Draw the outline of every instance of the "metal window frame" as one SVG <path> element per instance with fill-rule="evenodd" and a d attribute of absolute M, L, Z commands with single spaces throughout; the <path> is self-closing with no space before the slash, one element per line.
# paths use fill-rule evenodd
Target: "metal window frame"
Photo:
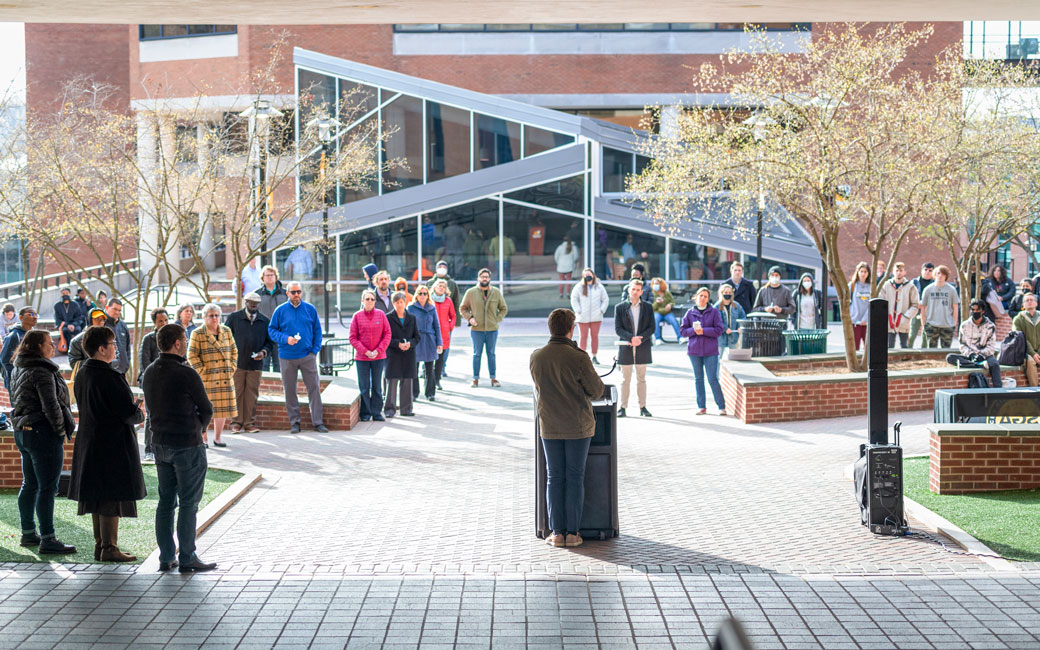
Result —
<path fill-rule="evenodd" d="M 164 24 L 160 24 L 160 36 L 151 36 L 145 37 L 144 32 L 145 24 L 139 24 L 138 34 L 139 36 L 139 41 L 148 41 L 171 40 L 186 38 L 192 38 L 214 36 L 237 34 L 237 25 L 234 25 L 232 30 L 228 31 L 216 31 L 216 24 L 213 25 L 214 31 L 208 33 L 194 34 L 188 34 L 168 36 L 163 35 L 163 30 Z M 184 24 L 186 28 L 190 26 L 199 26 L 196 24 Z"/>

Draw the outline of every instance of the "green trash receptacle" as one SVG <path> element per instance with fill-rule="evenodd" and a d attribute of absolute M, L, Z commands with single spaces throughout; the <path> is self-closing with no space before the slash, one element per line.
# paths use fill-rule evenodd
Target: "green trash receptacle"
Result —
<path fill-rule="evenodd" d="M 799 329 L 783 331 L 782 334 L 786 341 L 787 355 L 793 355 L 824 354 L 826 351 L 826 344 L 829 331 L 824 329 Z"/>

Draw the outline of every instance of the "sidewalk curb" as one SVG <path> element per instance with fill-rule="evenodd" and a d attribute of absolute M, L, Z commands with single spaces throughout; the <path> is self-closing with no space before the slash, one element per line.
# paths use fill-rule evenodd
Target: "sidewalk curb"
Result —
<path fill-rule="evenodd" d="M 904 495 L 904 510 L 906 515 L 919 521 L 923 527 L 943 535 L 968 552 L 980 555 L 979 559 L 983 561 L 992 568 L 1003 572 L 1019 573 L 1020 571 L 1011 561 L 1001 558 L 982 557 L 986 555 L 1000 555 L 959 527 L 922 505 Z M 854 464 L 848 464 L 843 471 L 843 477 L 850 482 L 854 480 Z"/>
<path fill-rule="evenodd" d="M 259 472 L 246 473 L 208 504 L 205 508 L 197 513 L 196 536 L 200 535 L 239 500 L 247 494 L 263 477 Z M 157 547 L 141 564 L 137 569 L 137 573 L 153 573 L 158 572 L 159 562 L 159 551 Z M 209 469 L 221 469 L 212 467 Z"/>

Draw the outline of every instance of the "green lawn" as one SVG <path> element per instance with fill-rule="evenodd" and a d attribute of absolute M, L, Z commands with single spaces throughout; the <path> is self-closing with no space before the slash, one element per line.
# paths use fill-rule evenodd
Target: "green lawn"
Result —
<path fill-rule="evenodd" d="M 55 505 L 55 529 L 59 539 L 77 547 L 77 554 L 39 556 L 34 548 L 24 548 L 19 545 L 21 530 L 17 504 L 17 490 L 1 489 L 0 494 L 0 561 L 35 562 L 94 563 L 93 554 L 94 542 L 91 516 L 80 516 L 76 514 L 78 504 L 63 497 L 57 497 Z M 158 485 L 155 465 L 148 464 L 143 466 L 147 494 L 146 498 L 138 502 L 138 518 L 121 518 L 119 533 L 119 548 L 125 552 L 135 554 L 141 562 L 157 547 L 154 531 L 155 514 L 158 498 Z M 200 510 L 243 475 L 237 472 L 209 469 Z"/>
<path fill-rule="evenodd" d="M 937 495 L 929 490 L 929 459 L 924 456 L 904 459 L 904 485 L 905 495 L 955 524 L 1009 560 L 1028 561 L 1040 561 L 1040 528 L 1037 524 L 1040 519 L 1040 490 L 1030 490 L 987 492 L 967 495 Z"/>

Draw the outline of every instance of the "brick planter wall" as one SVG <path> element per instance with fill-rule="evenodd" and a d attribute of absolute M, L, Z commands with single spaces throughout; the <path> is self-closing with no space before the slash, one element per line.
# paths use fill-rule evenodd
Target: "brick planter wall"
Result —
<path fill-rule="evenodd" d="M 1009 425 L 964 423 L 960 424 L 936 424 L 930 426 L 930 462 L 929 489 L 938 494 L 958 494 L 1002 490 L 1034 489 L 1040 487 L 1040 427 L 1036 424 L 1019 424 Z"/>
<path fill-rule="evenodd" d="M 844 366 L 844 355 L 816 355 L 811 357 L 765 358 L 748 362 L 724 360 L 720 376 L 728 410 L 746 423 L 792 421 L 860 415 L 867 413 L 867 373 L 841 374 L 825 374 L 830 369 Z M 889 371 L 889 412 L 900 412 L 931 409 L 934 405 L 934 392 L 938 389 L 967 388 L 967 376 L 978 369 L 958 369 L 952 366 L 944 368 Z M 891 361 L 914 359 L 944 359 L 948 351 L 923 350 L 893 353 L 889 356 Z M 771 370 L 775 368 L 788 368 L 808 365 L 820 375 L 775 376 Z M 1025 378 L 1021 368 L 1002 367 L 1003 376 L 1014 378 L 1020 386 L 1025 386 Z"/>
<path fill-rule="evenodd" d="M 20 453 L 16 445 L 12 431 L 0 432 L 0 488 L 19 488 L 22 482 L 21 461 Z M 65 441 L 65 451 L 63 469 L 71 471 L 73 451 L 73 442 Z"/>

